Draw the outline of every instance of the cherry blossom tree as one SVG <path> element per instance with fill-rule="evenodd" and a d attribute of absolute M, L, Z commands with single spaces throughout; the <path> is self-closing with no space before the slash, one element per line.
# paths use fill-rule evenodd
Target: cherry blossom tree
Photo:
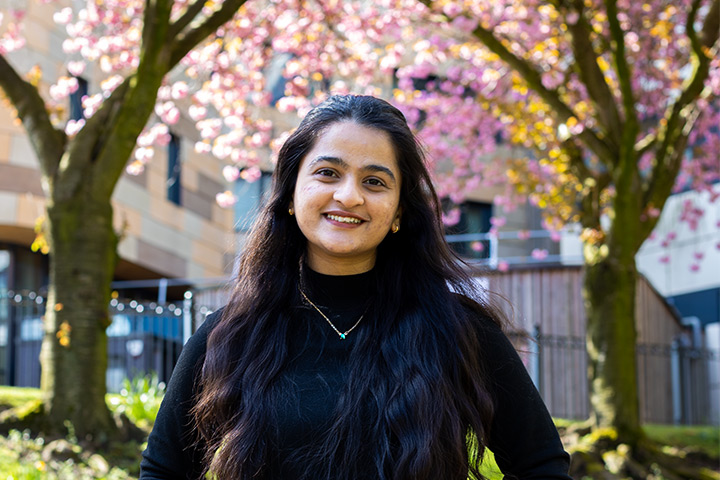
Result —
<path fill-rule="evenodd" d="M 156 107 L 157 93 L 168 73 L 188 57 L 188 53 L 236 15 L 244 0 L 218 2 L 110 0 L 87 3 L 76 12 L 58 2 L 55 20 L 67 25 L 67 38 L 62 46 L 67 54 L 67 71 L 73 75 L 80 74 L 88 62 L 97 62 L 101 70 L 107 74 L 102 93 L 84 100 L 86 121 L 67 122 L 59 112 L 58 105 L 78 84 L 70 75 L 57 78 L 48 90 L 49 98 L 44 98 L 39 87 L 42 73 L 36 68 L 22 76 L 11 64 L 12 54 L 24 46 L 23 10 L 1 12 L 4 27 L 0 34 L 0 87 L 25 128 L 39 161 L 47 208 L 46 235 L 50 250 L 50 281 L 41 355 L 43 403 L 36 418 L 45 430 L 63 431 L 65 420 L 71 421 L 79 437 L 106 435 L 116 429 L 104 400 L 107 357 L 108 302 L 116 258 L 117 233 L 113 231 L 110 198 L 143 129 L 155 109 L 162 118 L 171 120 L 175 112 L 161 103 Z M 158 137 L 164 130 L 157 127 L 145 135 Z M 180 97 L 180 86 L 170 93 Z"/>
<path fill-rule="evenodd" d="M 587 340 L 593 429 L 613 429 L 613 442 L 628 444 L 635 460 L 650 450 L 640 428 L 636 365 L 635 289 L 637 278 L 635 255 L 653 230 L 670 193 L 687 187 L 706 192 L 713 201 L 719 197 L 713 186 L 720 180 L 720 63 L 718 35 L 720 24 L 719 0 L 655 1 L 639 2 L 617 1 L 447 1 L 425 2 L 435 17 L 419 34 L 414 63 L 399 69 L 400 88 L 396 96 L 416 121 L 435 158 L 452 164 L 438 177 L 441 192 L 461 202 L 463 193 L 484 184 L 502 182 L 507 190 L 500 203 L 510 207 L 526 199 L 543 210 L 547 228 L 555 231 L 570 222 L 582 225 L 585 269 L 584 295 L 587 317 Z M 692 230 L 703 212 L 688 202 L 678 223 Z M 501 163 L 484 162 L 498 150 L 497 135 L 516 150 Z M 628 459 L 623 465 L 627 473 L 645 479 L 640 470 Z M 412 89 L 419 79 L 430 80 L 421 91 Z"/>

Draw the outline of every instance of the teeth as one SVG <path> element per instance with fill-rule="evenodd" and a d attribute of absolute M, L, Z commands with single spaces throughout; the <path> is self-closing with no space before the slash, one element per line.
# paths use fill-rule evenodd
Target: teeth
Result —
<path fill-rule="evenodd" d="M 327 217 L 332 220 L 339 222 L 346 223 L 357 224 L 361 223 L 361 220 L 356 218 L 351 217 L 347 217 L 329 214 L 328 213 Z"/>

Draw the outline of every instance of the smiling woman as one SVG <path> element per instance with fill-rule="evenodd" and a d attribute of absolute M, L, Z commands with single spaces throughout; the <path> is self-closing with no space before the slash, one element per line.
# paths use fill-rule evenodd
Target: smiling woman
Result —
<path fill-rule="evenodd" d="M 140 479 L 199 478 L 297 480 L 463 480 L 482 477 L 479 467 L 488 448 L 506 477 L 521 478 L 567 479 L 568 460 L 551 419 L 523 365 L 502 329 L 504 319 L 491 307 L 444 240 L 438 200 L 418 144 L 401 113 L 387 102 L 368 96 L 334 96 L 310 112 L 280 150 L 269 201 L 258 216 L 243 253 L 230 304 L 208 318 L 183 349 L 143 457 Z"/>
<path fill-rule="evenodd" d="M 315 271 L 326 274 L 343 275 L 362 273 L 370 270 L 374 266 L 377 247 L 393 227 L 400 224 L 400 173 L 392 143 L 387 133 L 379 129 L 366 127 L 352 121 L 345 121 L 329 126 L 300 164 L 293 199 L 293 203 L 298 225 L 307 242 L 307 265 Z"/>

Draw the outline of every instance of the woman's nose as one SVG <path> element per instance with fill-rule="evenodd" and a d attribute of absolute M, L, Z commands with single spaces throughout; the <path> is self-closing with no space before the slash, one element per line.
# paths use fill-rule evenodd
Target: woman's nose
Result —
<path fill-rule="evenodd" d="M 333 196 L 335 200 L 347 207 L 355 206 L 364 203 L 364 198 L 360 189 L 356 182 L 350 179 L 345 179 L 347 180 L 340 183 Z"/>

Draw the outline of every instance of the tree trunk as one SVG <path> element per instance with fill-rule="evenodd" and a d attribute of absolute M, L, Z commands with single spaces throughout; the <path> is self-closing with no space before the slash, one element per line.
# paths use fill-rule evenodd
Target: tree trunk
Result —
<path fill-rule="evenodd" d="M 50 287 L 44 325 L 44 335 L 41 353 L 42 374 L 41 383 L 49 430 L 62 433 L 70 420 L 78 438 L 101 441 L 114 431 L 115 425 L 105 401 L 107 357 L 107 339 L 105 331 L 109 324 L 108 306 L 110 298 L 110 286 L 116 261 L 117 237 L 112 226 L 112 207 L 109 201 L 91 198 L 85 189 L 92 182 L 85 182 L 71 199 L 59 203 L 49 202 L 47 209 L 50 250 Z"/>
<path fill-rule="evenodd" d="M 596 428 L 611 428 L 617 432 L 619 442 L 635 446 L 642 437 L 639 418 L 639 405 L 637 388 L 635 302 L 637 272 L 633 255 L 613 255 L 615 249 L 611 248 L 605 258 L 592 264 L 586 262 L 584 288 L 583 292 L 587 317 L 587 341 L 589 361 L 590 397 L 593 414 L 592 419 Z"/>

